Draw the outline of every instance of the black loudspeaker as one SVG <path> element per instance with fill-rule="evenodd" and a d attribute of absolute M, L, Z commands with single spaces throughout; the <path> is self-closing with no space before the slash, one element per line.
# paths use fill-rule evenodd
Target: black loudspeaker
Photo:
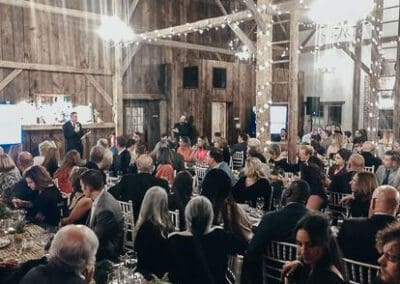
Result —
<path fill-rule="evenodd" d="M 319 114 L 320 104 L 320 98 L 318 97 L 307 97 L 306 104 L 306 114 L 309 115 L 315 115 Z"/>

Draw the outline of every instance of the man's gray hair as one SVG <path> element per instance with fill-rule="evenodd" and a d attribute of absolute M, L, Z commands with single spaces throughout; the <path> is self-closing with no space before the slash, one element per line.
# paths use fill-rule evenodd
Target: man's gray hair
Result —
<path fill-rule="evenodd" d="M 96 255 L 99 244 L 96 234 L 89 228 L 83 225 L 67 225 L 59 230 L 54 237 L 49 252 L 50 256 L 49 261 L 57 264 L 66 269 L 72 270 L 78 273 L 83 271 L 87 265 L 95 265 L 96 259 Z"/>

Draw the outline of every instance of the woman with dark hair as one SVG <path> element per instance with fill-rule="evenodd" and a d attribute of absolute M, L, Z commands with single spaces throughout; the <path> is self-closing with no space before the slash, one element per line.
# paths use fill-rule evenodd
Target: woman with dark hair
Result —
<path fill-rule="evenodd" d="M 58 161 L 57 154 L 58 150 L 56 148 L 52 147 L 45 153 L 44 160 L 42 164 L 42 166 L 46 168 L 46 169 L 50 174 L 53 177 L 58 168 Z"/>
<path fill-rule="evenodd" d="M 324 188 L 323 183 L 323 176 L 320 167 L 316 164 L 312 162 L 308 162 L 310 163 L 305 163 L 300 166 L 301 179 L 305 180 L 309 184 L 311 189 L 310 196 L 307 202 L 307 208 L 314 210 L 320 210 L 326 207 L 327 203 L 327 195 Z"/>
<path fill-rule="evenodd" d="M 213 207 L 214 215 L 213 225 L 219 225 L 223 224 L 225 230 L 229 232 L 233 233 L 248 242 L 253 236 L 250 224 L 244 213 L 234 200 L 231 192 L 232 190 L 230 178 L 223 170 L 217 169 L 213 169 L 207 173 L 202 184 L 202 195 L 206 197 L 210 200 Z"/>
<path fill-rule="evenodd" d="M 75 150 L 70 150 L 66 155 L 62 164 L 59 169 L 55 172 L 54 177 L 55 178 L 57 178 L 59 187 L 61 192 L 68 194 L 72 193 L 72 186 L 70 180 L 70 175 L 72 168 L 77 167 L 75 166 L 80 166 L 81 162 L 81 158 L 79 152 Z"/>
<path fill-rule="evenodd" d="M 361 172 L 355 174 L 350 182 L 351 188 L 353 194 L 352 196 L 344 197 L 341 201 L 341 203 L 350 204 L 350 215 L 353 217 L 368 217 L 370 204 L 372 197 L 373 191 L 378 187 L 378 183 L 376 177 L 373 173 L 367 172 Z"/>
<path fill-rule="evenodd" d="M 28 213 L 32 218 L 34 222 L 45 225 L 58 226 L 60 219 L 60 211 L 62 204 L 62 197 L 60 191 L 54 184 L 50 175 L 44 167 L 40 166 L 33 166 L 25 172 L 24 177 L 31 190 L 38 192 L 33 202 L 25 201 L 17 199 L 12 202 L 19 208 L 26 208 L 30 209 Z"/>
<path fill-rule="evenodd" d="M 319 283 L 330 284 L 342 284 L 346 283 L 344 267 L 342 261 L 341 253 L 335 238 L 332 234 L 329 221 L 324 215 L 315 213 L 307 215 L 298 222 L 296 229 L 297 251 L 301 259 L 286 263 L 283 268 L 283 276 L 289 278 L 289 283 L 304 284 L 315 284 Z"/>
<path fill-rule="evenodd" d="M 176 177 L 172 186 L 172 194 L 170 195 L 168 200 L 169 210 L 179 210 L 180 230 L 185 230 L 185 218 L 184 214 L 185 208 L 187 204 L 190 200 L 192 196 L 193 188 L 193 179 L 190 173 L 186 171 L 183 171 L 178 173 Z"/>
<path fill-rule="evenodd" d="M 225 277 L 227 268 L 228 256 L 244 250 L 247 244 L 236 237 L 232 234 L 226 232 L 220 227 L 212 227 L 214 216 L 211 202 L 205 197 L 199 196 L 190 200 L 185 209 L 185 217 L 187 226 L 187 230 L 183 232 L 178 232 L 170 234 L 168 240 L 168 246 L 169 280 L 174 283 L 189 284 L 205 283 L 214 284 L 223 284 L 228 283 Z"/>
<path fill-rule="evenodd" d="M 79 178 L 81 174 L 89 169 L 85 167 L 76 167 L 72 169 L 70 179 L 72 186 L 72 192 L 70 196 L 69 195 L 68 209 L 70 213 L 67 217 L 61 219 L 61 225 L 74 224 L 82 224 L 82 225 L 86 224 L 91 208 L 92 204 L 92 200 L 84 195 L 81 186 L 80 182 L 80 178 Z"/>
<path fill-rule="evenodd" d="M 343 149 L 338 150 L 336 154 L 335 155 L 335 164 L 330 167 L 328 172 L 328 176 L 330 180 L 332 180 L 334 176 L 340 175 L 346 172 L 347 163 L 352 153 L 349 150 L 341 148 Z"/>
<path fill-rule="evenodd" d="M 174 179 L 174 171 L 170 157 L 170 151 L 169 149 L 165 147 L 161 147 L 158 152 L 156 156 L 157 156 L 157 166 L 155 174 L 155 177 L 160 178 L 162 178 L 168 181 L 168 184 L 172 184 Z"/>
<path fill-rule="evenodd" d="M 185 136 L 179 138 L 179 146 L 177 149 L 177 153 L 181 155 L 184 159 L 185 162 L 191 162 L 192 155 L 191 142 L 189 138 Z"/>

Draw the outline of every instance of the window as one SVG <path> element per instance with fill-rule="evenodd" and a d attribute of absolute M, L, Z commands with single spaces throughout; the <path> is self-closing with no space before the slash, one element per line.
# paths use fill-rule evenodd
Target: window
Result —
<path fill-rule="evenodd" d="M 142 133 L 144 132 L 143 129 L 144 129 L 143 125 L 144 117 L 144 108 L 142 107 L 131 107 L 127 106 L 124 113 L 125 115 L 125 133 L 129 134 L 133 134 L 136 130 Z"/>
<path fill-rule="evenodd" d="M 189 67 L 185 67 L 183 70 L 183 88 L 188 89 L 193 89 L 198 88 L 198 79 L 199 73 L 198 66 L 193 66 Z"/>
<path fill-rule="evenodd" d="M 287 107 L 288 109 L 287 105 L 271 105 L 270 108 L 270 130 L 271 134 L 280 134 L 281 129 L 283 128 L 287 129 L 287 120 L 288 116 L 287 111 L 288 113 Z"/>
<path fill-rule="evenodd" d="M 331 125 L 336 125 L 340 126 L 342 123 L 342 119 L 341 121 L 342 115 L 342 106 L 334 105 L 328 105 L 328 124 Z"/>
<path fill-rule="evenodd" d="M 224 68 L 213 68 L 213 88 L 217 88 L 226 89 L 226 69 Z"/>
<path fill-rule="evenodd" d="M 392 130 L 393 128 L 393 110 L 379 110 L 379 130 Z"/>

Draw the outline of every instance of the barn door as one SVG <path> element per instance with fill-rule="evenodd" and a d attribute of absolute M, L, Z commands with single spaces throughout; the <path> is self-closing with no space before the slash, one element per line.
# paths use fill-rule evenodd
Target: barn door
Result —
<path fill-rule="evenodd" d="M 215 132 L 219 132 L 221 133 L 223 137 L 227 137 L 226 127 L 227 121 L 227 108 L 226 103 L 222 102 L 212 102 L 212 128 L 211 126 L 212 131 L 211 135 L 213 136 Z"/>

